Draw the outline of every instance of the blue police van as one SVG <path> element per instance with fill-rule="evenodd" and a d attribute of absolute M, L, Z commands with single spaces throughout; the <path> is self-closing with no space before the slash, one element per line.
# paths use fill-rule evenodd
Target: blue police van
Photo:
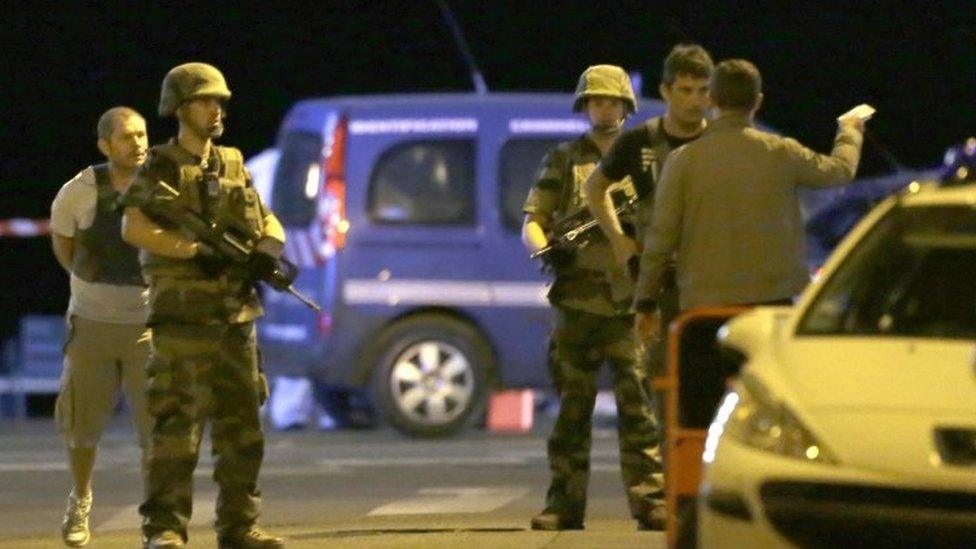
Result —
<path fill-rule="evenodd" d="M 552 93 L 489 93 L 361 96 L 305 100 L 293 106 L 284 119 L 276 142 L 279 156 L 269 194 L 271 205 L 287 230 L 286 256 L 302 268 L 296 287 L 321 303 L 322 312 L 315 314 L 286 294 L 265 294 L 266 316 L 260 327 L 265 367 L 271 374 L 310 375 L 327 384 L 367 388 L 382 417 L 405 434 L 441 437 L 456 432 L 483 409 L 489 388 L 546 386 L 546 356 L 550 317 L 545 295 L 548 281 L 520 243 L 521 209 L 543 155 L 558 142 L 581 134 L 589 129 L 585 118 L 571 114 L 573 95 Z M 664 112 L 662 102 L 642 100 L 631 125 Z"/>

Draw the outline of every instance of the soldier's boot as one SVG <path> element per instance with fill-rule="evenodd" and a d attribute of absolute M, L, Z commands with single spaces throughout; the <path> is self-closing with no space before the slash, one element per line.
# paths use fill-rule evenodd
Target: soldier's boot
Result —
<path fill-rule="evenodd" d="M 144 549 L 176 549 L 185 547 L 185 543 L 183 537 L 175 531 L 169 530 L 165 530 L 154 535 L 144 543 Z"/>
<path fill-rule="evenodd" d="M 86 497 L 78 498 L 73 489 L 68 498 L 67 505 L 61 528 L 62 538 L 65 545 L 72 547 L 82 547 L 89 543 L 91 536 L 89 525 L 89 518 L 92 505 L 92 495 L 90 491 Z"/>
<path fill-rule="evenodd" d="M 219 549 L 284 549 L 284 540 L 279 537 L 272 536 L 256 525 L 251 525 L 250 527 L 242 528 L 223 534 L 218 537 L 218 545 Z"/>
<path fill-rule="evenodd" d="M 563 515 L 553 509 L 547 508 L 539 514 L 535 516 L 531 519 L 531 528 L 534 530 L 555 531 L 560 530 L 584 530 L 584 525 L 583 518 Z"/>
<path fill-rule="evenodd" d="M 645 531 L 662 531 L 666 529 L 667 519 L 667 509 L 663 506 L 654 506 L 647 512 L 637 518 L 638 530 Z"/>

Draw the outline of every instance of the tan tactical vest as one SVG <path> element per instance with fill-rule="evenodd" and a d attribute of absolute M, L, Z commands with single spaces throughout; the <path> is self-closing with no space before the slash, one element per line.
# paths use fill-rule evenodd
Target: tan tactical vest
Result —
<path fill-rule="evenodd" d="M 178 204 L 200 213 L 217 224 L 218 228 L 224 228 L 235 220 L 259 235 L 263 229 L 263 214 L 258 196 L 246 176 L 241 152 L 237 148 L 214 146 L 219 165 L 215 171 L 204 170 L 197 158 L 173 142 L 152 147 L 151 152 L 173 162 L 178 173 L 178 181 L 166 183 L 177 189 L 180 194 Z M 144 272 L 148 275 L 166 275 L 182 277 L 206 277 L 195 261 L 160 256 L 143 251 L 142 262 Z M 243 272 L 231 267 L 226 274 L 230 276 L 244 276 Z"/>
<path fill-rule="evenodd" d="M 576 252 L 573 269 L 558 276 L 554 288 L 560 304 L 568 307 L 602 315 L 614 315 L 627 311 L 633 294 L 633 284 L 624 270 L 616 265 L 609 242 L 602 236 Z M 584 146 L 582 139 L 560 144 L 567 156 L 569 168 L 565 174 L 558 207 L 553 216 L 557 219 L 585 205 L 583 194 L 583 184 L 596 167 L 600 159 L 599 153 L 591 146 Z M 612 184 L 609 190 L 614 193 L 621 192 L 632 197 L 636 192 L 629 176 L 623 180 Z M 623 223 L 634 223 L 630 217 L 624 215 Z"/>

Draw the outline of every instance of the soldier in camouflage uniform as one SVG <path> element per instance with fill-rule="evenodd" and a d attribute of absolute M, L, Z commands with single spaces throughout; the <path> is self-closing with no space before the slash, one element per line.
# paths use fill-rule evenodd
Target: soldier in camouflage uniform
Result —
<path fill-rule="evenodd" d="M 658 430 L 644 383 L 644 371 L 639 367 L 632 329 L 633 316 L 629 311 L 633 284 L 625 271 L 614 263 L 612 251 L 605 240 L 600 240 L 552 262 L 556 278 L 548 297 L 554 308 L 554 379 L 561 398 L 560 412 L 547 446 L 552 477 L 545 510 L 530 521 L 533 529 L 548 530 L 583 529 L 589 471 L 592 420 L 599 368 L 605 361 L 611 369 L 619 417 L 618 425 L 621 468 L 631 512 L 642 529 L 662 529 L 664 524 L 663 483 L 658 446 Z M 584 205 L 581 186 L 619 134 L 626 115 L 636 111 L 636 102 L 627 74 L 617 66 L 599 65 L 588 68 L 580 78 L 573 111 L 586 110 L 592 131 L 572 141 L 561 143 L 544 158 L 537 182 L 528 195 L 524 208 L 523 241 L 531 253 L 547 246 L 546 228 L 555 220 Z M 634 192 L 629 180 L 618 184 L 623 192 Z"/>
<path fill-rule="evenodd" d="M 213 477 L 219 486 L 215 527 L 220 548 L 283 548 L 282 539 L 267 535 L 256 525 L 260 501 L 257 479 L 265 448 L 258 410 L 267 392 L 259 369 L 254 320 L 264 314 L 254 287 L 254 278 L 245 267 L 222 262 L 207 245 L 187 238 L 153 211 L 163 197 L 159 186 L 164 182 L 180 191 L 179 203 L 215 220 L 227 215 L 246 222 L 261 238 L 254 254 L 279 257 L 285 237 L 280 223 L 261 202 L 245 171 L 240 150 L 211 143 L 223 133 L 224 104 L 232 95 L 218 69 L 204 63 L 189 63 L 172 68 L 163 81 L 159 110 L 161 116 L 175 115 L 179 122 L 179 136 L 165 144 L 152 147 L 147 160 L 124 197 L 123 238 L 141 249 L 141 266 L 150 283 L 150 324 L 153 328 L 147 399 L 154 420 L 145 499 L 140 508 L 146 548 L 184 547 L 192 505 L 192 481 L 205 420 L 211 420 L 215 468 Z"/>

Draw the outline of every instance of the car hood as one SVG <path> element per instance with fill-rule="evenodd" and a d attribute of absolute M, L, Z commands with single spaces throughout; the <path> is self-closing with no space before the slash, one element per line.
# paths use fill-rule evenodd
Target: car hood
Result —
<path fill-rule="evenodd" d="M 976 463 L 969 448 L 964 448 L 955 455 L 966 459 L 962 464 L 952 464 L 941 438 L 946 430 L 963 430 L 971 437 L 976 431 L 976 370 L 974 366 L 974 344 L 966 341 L 924 341 L 903 339 L 831 338 L 818 337 L 779 340 L 782 345 L 773 345 L 766 361 L 765 375 L 759 375 L 793 409 L 802 417 L 803 421 L 843 464 L 869 474 L 879 474 L 891 481 L 943 489 L 976 491 Z"/>
<path fill-rule="evenodd" d="M 799 399 L 801 407 L 810 410 L 861 411 L 943 412 L 976 413 L 976 368 L 974 364 L 975 343 L 961 340 L 930 340 L 883 338 L 841 338 L 817 336 L 806 336 L 782 341 L 770 358 L 776 370 L 775 376 L 788 385 L 785 389 Z"/>

